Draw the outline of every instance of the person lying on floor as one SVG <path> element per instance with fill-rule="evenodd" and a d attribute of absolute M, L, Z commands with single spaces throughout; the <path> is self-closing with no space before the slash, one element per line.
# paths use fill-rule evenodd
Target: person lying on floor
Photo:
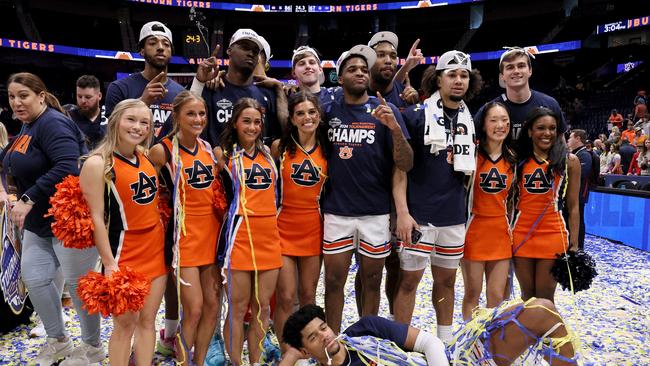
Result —
<path fill-rule="evenodd" d="M 321 365 L 335 366 L 344 365 L 434 365 L 438 366 L 457 365 L 509 365 L 527 350 L 532 349 L 526 356 L 538 360 L 543 357 L 551 365 L 556 366 L 577 364 L 571 333 L 566 327 L 551 301 L 543 299 L 532 299 L 524 303 L 520 301 L 505 303 L 497 308 L 477 312 L 475 317 L 456 333 L 453 343 L 447 348 L 439 338 L 425 331 L 376 316 L 365 316 L 337 336 L 326 322 L 324 310 L 316 305 L 305 305 L 289 317 L 283 329 L 283 339 L 290 346 L 279 366 L 292 366 L 302 359 L 312 358 Z"/>

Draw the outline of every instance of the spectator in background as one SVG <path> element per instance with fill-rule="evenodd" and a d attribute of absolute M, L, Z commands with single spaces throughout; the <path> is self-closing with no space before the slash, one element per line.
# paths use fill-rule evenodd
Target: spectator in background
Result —
<path fill-rule="evenodd" d="M 646 116 L 647 117 L 641 119 L 635 124 L 635 128 L 641 128 L 643 135 L 650 136 L 650 122 L 648 121 L 648 117 Z"/>
<path fill-rule="evenodd" d="M 102 124 L 102 115 L 100 105 L 102 97 L 99 80 L 94 75 L 83 75 L 77 79 L 76 86 L 76 90 L 77 108 L 70 110 L 69 113 L 70 118 L 74 121 L 84 134 L 88 149 L 92 150 L 104 136 L 106 133 L 106 124 Z"/>
<path fill-rule="evenodd" d="M 650 176 L 650 138 L 644 140 L 643 146 L 637 158 L 637 162 L 639 166 L 640 170 L 640 175 L 645 176 Z"/>
<path fill-rule="evenodd" d="M 644 102 L 639 102 L 635 107 L 634 118 L 632 120 L 637 121 L 647 116 L 647 106 L 645 102 L 645 100 L 642 101 Z"/>
<path fill-rule="evenodd" d="M 594 140 L 594 145 L 593 152 L 595 152 L 599 157 L 605 150 L 605 146 L 602 139 L 601 141 L 600 137 L 599 139 Z"/>
<path fill-rule="evenodd" d="M 598 140 L 599 138 L 601 142 L 603 142 L 607 140 L 607 135 L 604 133 L 600 133 L 598 136 Z"/>
<path fill-rule="evenodd" d="M 618 143 L 621 137 L 620 129 L 617 127 L 612 127 L 612 130 L 609 135 L 608 141 L 611 143 Z"/>
<path fill-rule="evenodd" d="M 608 122 L 612 124 L 612 126 L 617 126 L 619 129 L 622 128 L 623 117 L 622 115 L 618 113 L 617 109 L 613 109 L 609 117 Z"/>
<path fill-rule="evenodd" d="M 623 139 L 621 144 L 619 148 L 619 153 L 621 157 L 621 162 L 622 174 L 626 174 L 628 171 L 633 157 L 636 152 L 635 144 L 634 146 L 627 140 Z"/>
<path fill-rule="evenodd" d="M 644 144 L 645 140 L 638 142 L 637 143 L 636 147 L 637 149 L 633 156 L 627 172 L 627 175 L 640 175 L 639 156 L 641 156 L 642 149 L 644 148 Z"/>
<path fill-rule="evenodd" d="M 621 156 L 619 153 L 619 145 L 615 144 L 611 144 L 610 150 L 608 154 L 607 161 L 608 161 L 607 174 L 622 174 L 621 160 Z"/>
<path fill-rule="evenodd" d="M 641 126 L 636 126 L 634 129 L 635 133 L 634 140 L 629 142 L 633 145 L 637 145 L 639 142 L 643 142 L 642 139 L 644 140 L 646 135 L 645 135 Z"/>
<path fill-rule="evenodd" d="M 636 135 L 633 122 L 628 120 L 627 122 L 626 120 L 626 125 L 627 129 L 622 132 L 621 135 L 621 140 L 626 140 L 633 145 L 636 137 Z"/>
<path fill-rule="evenodd" d="M 602 146 L 603 150 L 601 151 L 600 158 L 600 174 L 603 175 L 608 174 L 608 169 L 612 158 L 611 149 L 611 144 L 609 141 L 605 141 Z"/>
<path fill-rule="evenodd" d="M 647 104 L 646 90 L 639 90 L 636 97 L 635 96 L 633 104 L 635 105 L 635 106 L 639 104 Z"/>
<path fill-rule="evenodd" d="M 592 169 L 596 168 L 594 164 L 594 159 L 590 151 L 588 151 L 584 143 L 587 136 L 586 131 L 581 129 L 574 129 L 571 133 L 567 142 L 569 148 L 574 155 L 576 155 L 580 162 L 581 168 L 580 183 L 580 187 L 578 199 L 579 217 L 579 222 L 578 245 L 579 249 L 583 249 L 585 236 L 584 209 L 585 205 L 588 201 L 590 185 L 595 183 L 594 175 Z M 568 218 L 568 213 L 565 209 L 565 218 Z"/>

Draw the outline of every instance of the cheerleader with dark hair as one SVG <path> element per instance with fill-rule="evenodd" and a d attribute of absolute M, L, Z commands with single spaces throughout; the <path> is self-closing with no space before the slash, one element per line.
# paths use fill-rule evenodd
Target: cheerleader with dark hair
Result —
<path fill-rule="evenodd" d="M 276 334 L 280 335 L 287 317 L 294 311 L 295 299 L 299 298 L 300 305 L 315 304 L 316 288 L 320 274 L 323 231 L 323 225 L 319 202 L 324 183 L 327 177 L 327 166 L 326 153 L 328 142 L 326 131 L 327 126 L 322 120 L 318 98 L 309 92 L 299 91 L 291 96 L 288 105 L 291 122 L 282 139 L 275 141 L 272 147 L 272 156 L 280 160 L 281 192 L 281 208 L 278 215 L 278 227 L 282 252 L 283 265 L 279 274 L 277 290 L 277 305 L 274 323 Z"/>
<path fill-rule="evenodd" d="M 513 251 L 515 270 L 522 292 L 522 298 L 526 300 L 532 297 L 545 298 L 553 301 L 557 283 L 550 274 L 557 254 L 562 254 L 569 250 L 578 250 L 578 198 L 580 182 L 580 163 L 576 156 L 570 153 L 564 139 L 558 135 L 558 126 L 559 116 L 547 108 L 539 107 L 530 112 L 518 140 L 517 152 L 518 160 L 518 199 L 513 227 Z M 568 205 L 569 220 L 567 225 L 562 216 L 562 208 L 564 204 Z"/>

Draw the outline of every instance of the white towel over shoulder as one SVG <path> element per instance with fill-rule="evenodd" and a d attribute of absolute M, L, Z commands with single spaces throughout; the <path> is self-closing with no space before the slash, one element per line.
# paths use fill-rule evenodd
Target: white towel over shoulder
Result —
<path fill-rule="evenodd" d="M 459 107 L 456 128 L 453 144 L 453 163 L 455 171 L 462 172 L 467 175 L 471 175 L 476 170 L 476 153 L 474 124 L 471 114 L 465 103 L 461 100 Z M 425 124 L 424 145 L 431 145 L 430 153 L 437 155 L 441 151 L 446 151 L 447 147 L 447 136 L 445 130 L 443 105 L 438 91 L 424 102 L 425 106 Z"/>

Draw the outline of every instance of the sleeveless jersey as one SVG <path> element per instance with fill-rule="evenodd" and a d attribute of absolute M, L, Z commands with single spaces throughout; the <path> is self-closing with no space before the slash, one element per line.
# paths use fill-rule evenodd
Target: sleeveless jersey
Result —
<path fill-rule="evenodd" d="M 530 214 L 541 214 L 546 208 L 546 212 L 556 212 L 561 210 L 561 202 L 560 195 L 564 189 L 566 183 L 564 174 L 555 174 L 554 178 L 547 174 L 548 162 L 538 162 L 536 158 L 530 158 L 523 164 L 519 186 L 519 195 L 518 210 Z"/>
<path fill-rule="evenodd" d="M 152 227 L 160 223 L 160 216 L 157 206 L 158 177 L 154 166 L 145 155 L 137 151 L 135 155 L 136 161 L 132 162 L 114 152 L 114 165 L 112 169 L 113 177 L 105 196 L 105 212 L 109 213 L 109 234 L 121 231 L 141 230 Z"/>
<path fill-rule="evenodd" d="M 316 146 L 306 154 L 301 149 L 297 148 L 293 157 L 286 151 L 283 153 L 280 166 L 281 172 L 281 203 L 283 207 L 292 208 L 315 209 L 320 209 L 319 201 L 323 186 L 327 173 L 327 161 L 320 146 Z"/>
<path fill-rule="evenodd" d="M 514 176 L 512 165 L 501 156 L 495 162 L 482 151 L 478 153 L 477 162 L 477 169 L 475 175 L 473 184 L 471 213 L 474 215 L 485 216 L 502 216 L 506 214 L 507 210 L 506 204 Z"/>
<path fill-rule="evenodd" d="M 198 138 L 195 148 L 191 150 L 179 144 L 179 152 L 182 165 L 184 185 L 182 185 L 181 194 L 185 193 L 185 207 L 187 215 L 206 215 L 214 213 L 213 200 L 213 192 L 212 185 L 217 173 L 216 165 L 213 159 L 211 151 L 209 151 L 210 146 L 202 140 Z M 162 177 L 170 191 L 174 190 L 173 183 L 173 178 L 175 174 L 172 162 L 174 160 L 172 156 L 173 144 L 171 137 L 166 137 L 161 142 L 168 158 L 166 163 L 161 172 Z"/>
<path fill-rule="evenodd" d="M 548 162 L 538 162 L 535 158 L 529 158 L 524 164 L 520 174 L 519 191 L 519 200 L 513 227 L 513 256 L 544 259 L 554 259 L 556 254 L 564 252 L 568 247 L 568 230 L 561 213 L 562 209 L 562 200 L 566 183 L 566 173 L 557 173 L 552 177 L 546 173 Z"/>
<path fill-rule="evenodd" d="M 252 157 L 243 152 L 241 159 L 244 171 L 244 185 L 237 194 L 244 195 L 246 206 L 248 216 L 261 216 L 276 215 L 277 211 L 276 190 L 277 175 L 275 168 L 262 152 L 256 151 Z M 228 173 L 227 176 L 231 181 L 226 183 L 225 187 L 232 186 L 232 177 L 231 173 L 234 162 L 232 156 L 228 161 L 227 169 Z M 238 215 L 244 215 L 240 202 L 231 202 L 238 205 L 237 212 Z"/>

